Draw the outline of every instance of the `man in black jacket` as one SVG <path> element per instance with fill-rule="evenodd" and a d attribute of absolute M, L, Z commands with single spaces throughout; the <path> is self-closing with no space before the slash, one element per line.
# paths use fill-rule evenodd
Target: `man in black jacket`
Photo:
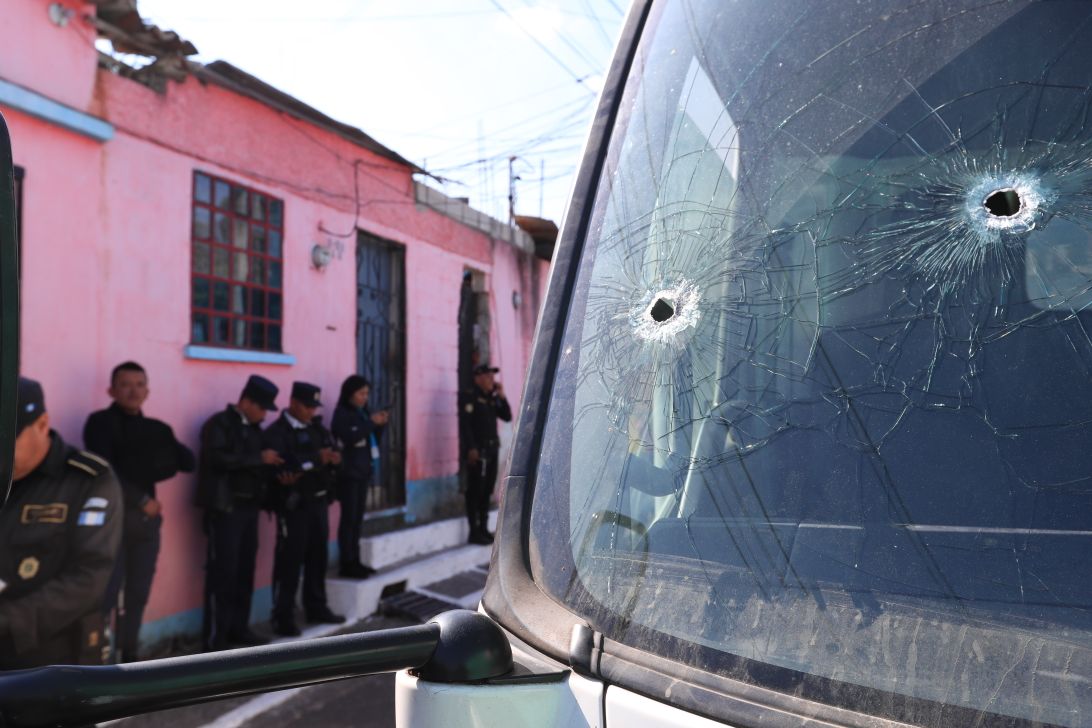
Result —
<path fill-rule="evenodd" d="M 156 483 L 171 478 L 179 472 L 193 472 L 195 465 L 194 455 L 187 447 L 178 442 L 169 426 L 161 421 L 143 416 L 141 408 L 149 393 L 146 371 L 137 363 L 128 360 L 113 369 L 108 393 L 114 401 L 109 408 L 91 413 L 85 424 L 83 435 L 86 449 L 108 460 L 121 482 L 124 509 L 122 546 L 103 603 L 104 614 L 108 614 L 117 604 L 118 595 L 123 589 L 123 606 L 117 613 L 116 656 L 122 661 L 137 660 L 140 627 L 153 580 L 160 543 L 162 508 L 156 492 Z"/>
<path fill-rule="evenodd" d="M 0 513 L 0 670 L 21 669 L 53 664 L 103 664 L 104 643 L 100 599 L 112 571 L 122 531 L 120 488 L 108 464 L 100 458 L 67 446 L 50 428 L 41 387 L 32 380 L 19 378 L 17 401 L 18 405 L 13 480 L 10 499 Z"/>
<path fill-rule="evenodd" d="M 263 501 L 270 468 L 284 462 L 274 449 L 263 449 L 260 425 L 268 411 L 276 411 L 275 398 L 279 389 L 266 378 L 253 374 L 248 380 L 237 403 L 210 417 L 201 429 L 201 446 L 196 505 L 205 509 L 205 528 L 208 539 L 204 623 L 205 646 L 207 650 L 221 650 L 229 647 L 265 644 L 267 640 L 250 630 L 249 623 L 258 539 L 258 514 Z"/>
<path fill-rule="evenodd" d="M 512 414 L 501 384 L 493 377 L 500 370 L 485 363 L 474 368 L 474 386 L 460 395 L 460 438 L 463 449 L 463 461 L 467 480 L 466 511 L 469 524 L 469 544 L 491 544 L 494 538 L 488 531 L 488 516 L 490 501 L 498 471 L 499 441 L 497 419 L 511 422 Z"/>
<path fill-rule="evenodd" d="M 328 507 L 333 494 L 333 469 L 341 460 L 329 432 L 317 421 L 316 410 L 321 405 L 319 387 L 305 382 L 294 382 L 289 407 L 264 433 L 264 447 L 275 450 L 284 461 L 270 484 L 278 523 L 273 576 L 273 630 L 277 635 L 292 636 L 301 634 L 294 617 L 295 596 L 303 569 L 303 606 L 308 623 L 338 624 L 345 622 L 345 617 L 333 613 L 326 604 L 325 575 L 327 565 Z"/>

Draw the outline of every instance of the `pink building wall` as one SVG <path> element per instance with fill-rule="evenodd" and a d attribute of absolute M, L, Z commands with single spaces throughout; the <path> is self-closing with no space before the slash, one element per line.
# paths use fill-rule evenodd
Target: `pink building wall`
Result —
<path fill-rule="evenodd" d="M 100 142 L 0 104 L 10 128 L 16 165 L 24 166 L 22 363 L 24 373 L 43 381 L 52 420 L 66 440 L 79 445 L 86 414 L 110 403 L 105 391 L 112 366 L 126 359 L 136 359 L 148 370 L 151 393 L 144 413 L 170 423 L 181 440 L 195 449 L 201 422 L 236 397 L 247 375 L 258 372 L 279 384 L 283 405 L 293 380 L 309 380 L 323 387 L 325 401 L 333 405 L 341 381 L 356 368 L 356 237 L 338 238 L 324 231 L 348 233 L 357 228 L 406 246 L 407 486 L 423 490 L 453 484 L 457 469 L 457 314 L 463 268 L 483 270 L 490 278 L 493 351 L 514 408 L 518 407 L 546 264 L 504 242 L 416 203 L 411 169 L 364 149 L 328 131 L 193 76 L 161 93 L 96 67 L 92 29 L 80 18 L 94 7 L 71 2 L 76 14 L 66 29 L 49 23 L 46 0 L 13 3 L 0 34 L 0 78 L 114 125 L 113 138 Z M 233 180 L 285 201 L 283 351 L 295 357 L 293 365 L 239 363 L 186 358 L 184 351 L 190 340 L 191 189 L 194 170 Z M 148 641 L 193 628 L 199 623 L 205 545 L 198 511 L 191 506 L 193 476 L 180 476 L 159 486 L 165 513 L 162 554 L 146 617 Z M 264 520 L 256 587 L 270 584 L 273 525 Z M 312 245 L 341 242 L 343 254 L 320 272 L 309 263 Z M 513 290 L 524 298 L 519 310 L 512 306 Z M 354 173 L 360 190 L 360 211 L 354 198 Z"/>

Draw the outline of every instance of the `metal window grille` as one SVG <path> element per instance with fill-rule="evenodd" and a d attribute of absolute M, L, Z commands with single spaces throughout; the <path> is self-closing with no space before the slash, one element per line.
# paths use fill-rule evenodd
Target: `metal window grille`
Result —
<path fill-rule="evenodd" d="M 231 181 L 196 171 L 193 180 L 191 322 L 191 343 L 221 347 L 280 352 L 282 348 L 283 290 L 284 202 L 279 199 Z"/>

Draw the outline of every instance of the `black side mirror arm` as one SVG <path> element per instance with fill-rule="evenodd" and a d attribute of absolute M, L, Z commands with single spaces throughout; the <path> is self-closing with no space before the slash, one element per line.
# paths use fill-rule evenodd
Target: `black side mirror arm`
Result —
<path fill-rule="evenodd" d="M 14 449 L 17 401 L 16 397 L 19 362 L 19 275 L 16 209 L 14 193 L 14 170 L 10 138 L 5 120 L 0 114 L 0 508 L 6 501 L 11 482 Z"/>
<path fill-rule="evenodd" d="M 79 726 L 219 699 L 411 668 L 420 678 L 436 682 L 477 682 L 505 675 L 512 670 L 512 652 L 503 630 L 486 616 L 466 610 L 451 610 L 423 625 L 243 649 L 112 666 L 55 666 L 0 673 L 0 726 L 9 727 Z"/>

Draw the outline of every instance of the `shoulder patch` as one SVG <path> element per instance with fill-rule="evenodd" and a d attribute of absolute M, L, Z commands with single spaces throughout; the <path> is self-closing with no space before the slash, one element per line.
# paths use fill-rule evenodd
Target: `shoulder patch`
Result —
<path fill-rule="evenodd" d="M 69 466 L 85 472 L 93 477 L 97 477 L 103 474 L 109 470 L 109 464 L 102 458 L 89 452 L 80 450 L 76 452 L 68 458 L 67 463 Z"/>

